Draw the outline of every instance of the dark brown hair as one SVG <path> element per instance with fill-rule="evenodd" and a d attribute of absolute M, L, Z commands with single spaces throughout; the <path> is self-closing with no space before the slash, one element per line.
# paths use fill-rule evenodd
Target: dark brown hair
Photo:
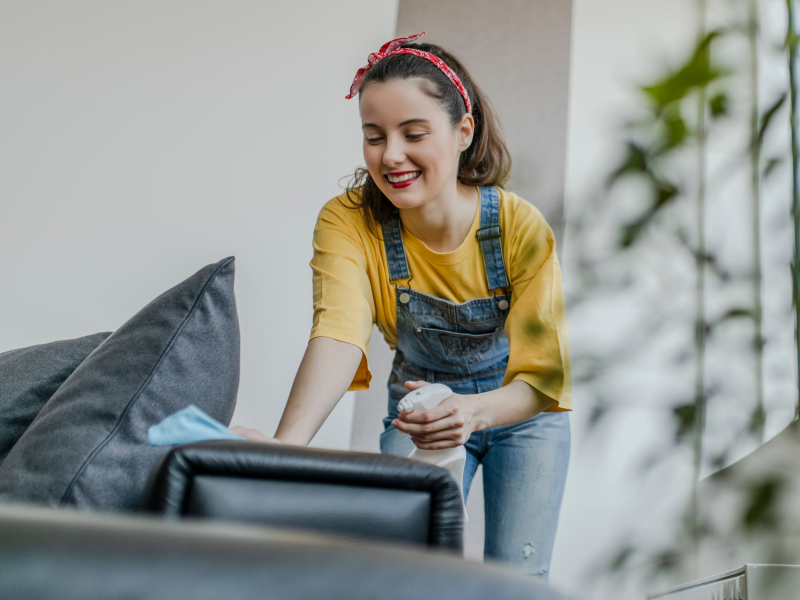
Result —
<path fill-rule="evenodd" d="M 457 178 L 463 185 L 505 187 L 511 168 L 511 157 L 504 140 L 498 119 L 486 96 L 473 80 L 463 65 L 452 55 L 438 45 L 426 43 L 409 43 L 400 47 L 414 48 L 431 53 L 440 58 L 457 74 L 465 88 L 472 104 L 472 112 L 475 126 L 471 145 L 460 154 Z M 369 84 L 375 82 L 381 83 L 396 79 L 420 78 L 422 91 L 438 101 L 448 115 L 450 125 L 454 128 L 466 112 L 466 105 L 459 91 L 441 70 L 427 59 L 410 54 L 397 54 L 381 59 L 368 70 L 359 87 L 359 94 Z M 347 187 L 347 196 L 354 204 L 347 208 L 360 209 L 369 230 L 377 237 L 377 228 L 387 223 L 395 208 L 373 180 L 366 167 L 357 167 Z M 350 192 L 361 191 L 352 199 Z"/>

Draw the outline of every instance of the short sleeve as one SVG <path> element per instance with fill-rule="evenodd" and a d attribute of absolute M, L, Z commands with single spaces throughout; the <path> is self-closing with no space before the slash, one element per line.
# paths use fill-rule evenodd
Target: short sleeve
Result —
<path fill-rule="evenodd" d="M 547 412 L 558 412 L 572 409 L 570 362 L 561 272 L 553 232 L 539 211 L 527 204 L 528 209 L 519 211 L 512 232 L 509 273 L 512 285 L 512 298 L 505 329 L 510 345 L 509 360 L 503 385 L 515 380 L 522 380 L 557 401 Z"/>
<path fill-rule="evenodd" d="M 348 391 L 368 389 L 371 376 L 367 362 L 369 343 L 375 319 L 375 308 L 371 285 L 367 273 L 365 248 L 358 229 L 347 215 L 340 212 L 328 202 L 318 216 L 313 235 L 313 256 L 310 262 L 313 274 L 313 301 L 314 311 L 313 324 L 309 340 L 321 336 L 328 337 L 357 346 L 362 350 L 362 359 Z"/>

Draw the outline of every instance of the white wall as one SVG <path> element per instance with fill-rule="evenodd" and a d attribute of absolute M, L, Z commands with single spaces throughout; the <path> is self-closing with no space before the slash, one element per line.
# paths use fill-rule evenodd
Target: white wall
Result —
<path fill-rule="evenodd" d="M 342 191 L 338 181 L 363 162 L 357 102 L 344 100 L 357 68 L 366 63 L 366 55 L 394 35 L 398 0 L 355 0 L 287 2 L 192 2 L 175 0 L 130 2 L 7 0 L 0 4 L 0 252 L 3 268 L 0 298 L 0 351 L 117 328 L 148 302 L 206 264 L 234 254 L 237 259 L 236 290 L 242 336 L 241 386 L 234 422 L 273 434 L 307 342 L 312 322 L 311 236 L 321 204 Z M 349 392 L 311 444 L 344 448 L 349 440 L 352 400 Z"/>

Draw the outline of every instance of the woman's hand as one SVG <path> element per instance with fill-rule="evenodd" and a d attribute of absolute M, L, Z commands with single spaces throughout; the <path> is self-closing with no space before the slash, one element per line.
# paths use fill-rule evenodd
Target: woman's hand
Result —
<path fill-rule="evenodd" d="M 257 430 L 238 426 L 228 428 L 235 434 L 242 436 L 249 440 L 254 441 L 274 443 L 282 443 L 278 438 L 266 436 Z"/>
<path fill-rule="evenodd" d="M 412 440 L 418 448 L 428 450 L 449 448 L 464 444 L 478 427 L 475 420 L 475 406 L 468 396 L 454 393 L 435 407 L 421 411 L 416 410 L 409 413 L 400 414 L 392 423 L 398 430 L 410 434 Z M 411 391 L 430 384 L 424 381 L 406 381 L 405 385 Z"/>

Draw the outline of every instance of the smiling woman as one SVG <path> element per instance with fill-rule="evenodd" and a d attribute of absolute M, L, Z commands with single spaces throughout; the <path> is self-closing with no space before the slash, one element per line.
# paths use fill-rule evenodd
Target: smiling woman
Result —
<path fill-rule="evenodd" d="M 362 84 L 366 89 L 360 93 L 364 135 L 363 151 L 369 176 L 376 183 L 378 204 L 391 197 L 390 207 L 403 210 L 403 225 L 418 238 L 432 247 L 438 246 L 450 249 L 457 247 L 469 231 L 478 201 L 475 185 L 467 185 L 457 180 L 454 171 L 459 155 L 471 145 L 473 134 L 473 119 L 467 112 L 454 129 L 439 103 L 424 92 L 420 86 L 407 80 L 394 79 L 380 84 Z M 365 189 L 362 211 L 372 212 L 376 222 L 386 211 L 374 210 L 375 202 Z M 429 202 L 432 197 L 438 197 L 440 201 Z"/>
<path fill-rule="evenodd" d="M 406 188 L 392 186 L 387 175 L 421 169 L 420 182 L 427 177 L 429 189 L 441 189 L 445 176 L 454 179 L 462 196 L 469 193 L 467 187 L 479 185 L 506 185 L 511 167 L 511 157 L 503 140 L 498 121 L 488 99 L 463 66 L 454 56 L 439 46 L 423 43 L 408 43 L 422 34 L 387 42 L 378 53 L 370 55 L 370 67 L 357 73 L 348 98 L 359 94 L 366 168 L 357 168 L 348 188 L 349 192 L 360 190 L 358 204 L 371 231 L 386 222 L 397 205 L 388 201 L 389 190 Z M 407 140 L 408 145 L 425 140 L 425 147 L 418 150 L 419 158 L 433 159 L 432 165 L 414 164 L 407 169 L 391 167 L 393 149 L 389 137 Z M 411 110 L 415 105 L 424 110 L 424 114 Z M 425 166 L 432 168 L 440 167 L 438 171 L 426 171 Z M 441 173 L 441 167 L 450 169 L 451 173 Z M 410 101 L 409 95 L 417 100 L 413 105 Z M 376 166 L 376 160 L 385 164 Z M 423 187 L 415 184 L 408 188 Z"/>
<path fill-rule="evenodd" d="M 510 157 L 487 99 L 460 63 L 438 45 L 409 43 L 417 35 L 388 42 L 357 74 L 347 98 L 359 96 L 365 163 L 344 193 L 330 200 L 321 208 L 313 234 L 314 321 L 308 346 L 274 439 L 282 443 L 307 444 L 347 390 L 367 390 L 372 379 L 367 360 L 369 339 L 376 323 L 395 355 L 388 386 L 388 406 L 380 441 L 380 452 L 406 456 L 416 447 L 434 449 L 465 445 L 467 457 L 462 488 L 466 497 L 478 464 L 483 464 L 486 520 L 485 555 L 518 566 L 524 573 L 547 578 L 569 456 L 569 427 L 566 412 L 572 409 L 569 356 L 561 277 L 553 233 L 538 209 L 504 187 L 510 173 Z M 435 408 L 398 415 L 397 403 L 407 392 L 436 381 L 447 385 L 455 392 Z M 235 428 L 250 439 L 264 439 L 257 431 Z"/>

